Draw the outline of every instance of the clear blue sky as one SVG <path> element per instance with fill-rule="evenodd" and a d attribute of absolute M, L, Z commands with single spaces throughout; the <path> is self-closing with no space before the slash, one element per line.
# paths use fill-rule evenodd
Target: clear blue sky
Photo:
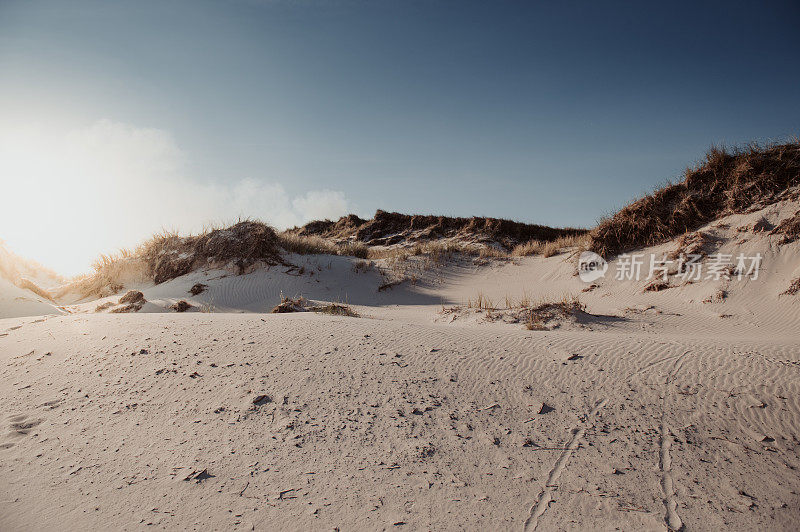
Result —
<path fill-rule="evenodd" d="M 358 1 L 218 1 L 49 2 L 0 0 L 0 121 L 13 128 L 26 123 L 80 130 L 100 120 L 166 132 L 180 152 L 182 175 L 190 182 L 224 184 L 246 179 L 280 185 L 290 199 L 321 188 L 342 193 L 349 209 L 368 216 L 377 208 L 407 212 L 494 216 L 555 225 L 592 225 L 597 218 L 680 173 L 713 143 L 783 140 L 800 132 L 800 9 L 796 2 L 650 2 Z"/>

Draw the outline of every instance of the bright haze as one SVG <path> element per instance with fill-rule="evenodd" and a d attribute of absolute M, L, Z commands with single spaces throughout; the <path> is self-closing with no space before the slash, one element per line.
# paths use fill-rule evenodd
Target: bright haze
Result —
<path fill-rule="evenodd" d="M 697 160 L 712 143 L 783 140 L 799 132 L 800 14 L 796 2 L 677 4 L 523 2 L 411 1 L 221 1 L 49 2 L 1 0 L 0 5 L 0 165 L 1 194 L 0 235 L 14 251 L 69 275 L 86 271 L 97 254 L 137 243 L 162 227 L 191 232 L 242 216 L 259 218 L 281 228 L 351 212 L 370 217 L 376 208 L 412 213 L 492 216 L 553 225 L 590 226 L 601 216 L 680 173 L 687 161 Z"/>

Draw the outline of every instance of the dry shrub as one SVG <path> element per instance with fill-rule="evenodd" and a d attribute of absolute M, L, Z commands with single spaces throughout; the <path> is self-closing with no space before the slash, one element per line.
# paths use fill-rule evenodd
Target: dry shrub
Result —
<path fill-rule="evenodd" d="M 331 303 L 323 305 L 310 305 L 309 301 L 301 296 L 297 298 L 286 298 L 282 296 L 281 303 L 272 309 L 271 313 L 312 312 L 353 317 L 359 316 L 349 305 L 338 303 Z"/>
<path fill-rule="evenodd" d="M 779 244 L 785 244 L 796 241 L 800 236 L 800 209 L 794 215 L 782 221 L 772 230 L 771 234 L 775 234 L 784 235 Z"/>
<path fill-rule="evenodd" d="M 189 293 L 194 296 L 196 296 L 205 291 L 208 287 L 208 285 L 201 283 L 196 283 L 190 288 Z"/>
<path fill-rule="evenodd" d="M 728 292 L 723 288 L 718 288 L 714 294 L 707 297 L 701 302 L 706 303 L 720 302 L 725 300 L 728 296 Z"/>
<path fill-rule="evenodd" d="M 575 315 L 585 310 L 585 305 L 581 303 L 578 296 L 570 295 L 566 295 L 559 301 L 541 303 L 532 308 L 524 309 L 525 315 L 525 325 L 528 330 L 549 330 L 548 323 L 554 320 L 567 318 Z"/>
<path fill-rule="evenodd" d="M 145 261 L 134 251 L 123 249 L 116 254 L 102 254 L 92 264 L 94 273 L 74 278 L 54 291 L 54 298 L 58 300 L 70 296 L 82 299 L 90 297 L 101 298 L 110 296 L 122 291 L 125 285 L 142 283 L 149 280 L 148 267 Z"/>
<path fill-rule="evenodd" d="M 683 181 L 669 185 L 623 208 L 612 217 L 600 223 L 591 233 L 591 249 L 607 258 L 633 249 L 655 245 L 691 231 L 724 215 L 746 211 L 779 201 L 790 187 L 800 184 L 800 144 L 796 141 L 786 144 L 763 146 L 753 144 L 744 149 L 729 150 L 714 147 L 708 152 L 703 162 L 696 167 L 687 169 Z"/>
<path fill-rule="evenodd" d="M 169 307 L 171 309 L 177 312 L 184 312 L 193 307 L 192 306 L 192 305 L 188 303 L 188 302 L 184 300 L 180 300 Z"/>
<path fill-rule="evenodd" d="M 54 302 L 54 297 L 53 293 L 35 283 L 31 278 L 44 279 L 48 279 L 54 282 L 61 282 L 64 280 L 53 271 L 32 260 L 23 258 L 15 254 L 6 248 L 4 242 L 0 239 L 0 278 L 4 278 L 21 289 L 27 290 L 46 300 Z"/>
<path fill-rule="evenodd" d="M 293 299 L 291 298 L 281 296 L 281 302 L 271 310 L 271 313 L 283 313 L 302 312 L 306 311 L 306 306 L 308 305 L 308 301 L 301 296 Z"/>

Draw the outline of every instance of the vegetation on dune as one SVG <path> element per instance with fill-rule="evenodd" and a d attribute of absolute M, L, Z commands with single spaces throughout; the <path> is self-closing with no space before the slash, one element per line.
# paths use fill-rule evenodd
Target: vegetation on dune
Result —
<path fill-rule="evenodd" d="M 369 251 L 368 246 L 360 242 L 348 242 L 338 243 L 316 235 L 302 235 L 291 232 L 284 232 L 277 235 L 281 248 L 289 252 L 303 255 L 314 254 L 326 254 L 346 256 L 351 256 L 364 259 L 368 257 Z"/>
<path fill-rule="evenodd" d="M 722 216 L 756 209 L 781 200 L 790 188 L 800 184 L 800 143 L 796 142 L 765 146 L 753 144 L 743 149 L 712 148 L 700 164 L 686 170 L 684 179 L 676 184 L 671 184 L 630 204 L 599 224 L 591 233 L 591 250 L 608 257 L 634 249 L 658 244 L 692 231 Z"/>
<path fill-rule="evenodd" d="M 234 268 L 239 275 L 259 266 L 286 264 L 285 254 L 329 254 L 381 261 L 388 270 L 401 272 L 398 279 L 387 281 L 386 288 L 406 278 L 414 280 L 416 275 L 407 275 L 410 265 L 422 270 L 446 264 L 457 255 L 474 257 L 475 262 L 533 255 L 548 257 L 570 250 L 590 249 L 607 257 L 638 248 L 654 245 L 679 237 L 677 252 L 706 252 L 714 246 L 707 235 L 696 229 L 724 215 L 757 209 L 783 199 L 800 185 L 800 143 L 796 142 L 765 146 L 751 145 L 744 149 L 712 148 L 701 163 L 687 170 L 681 182 L 668 185 L 628 205 L 590 231 L 573 228 L 556 228 L 493 218 L 408 215 L 378 210 L 370 221 L 351 214 L 336 221 L 317 221 L 279 233 L 260 221 L 244 220 L 225 228 L 213 228 L 196 235 L 183 236 L 167 231 L 156 234 L 133 250 L 122 250 L 114 256 L 103 255 L 95 262 L 93 273 L 60 288 L 53 296 L 58 300 L 68 294 L 77 294 L 79 298 L 109 296 L 136 282 L 151 281 L 158 284 L 202 268 Z M 783 237 L 782 244 L 800 239 L 800 216 L 799 212 L 774 227 L 761 228 Z M 18 272 L 10 270 L 9 261 L 0 261 L 0 273 L 20 283 Z M 32 285 L 25 286 L 45 298 L 51 294 Z M 194 295 L 201 293 L 206 287 L 198 283 L 189 291 Z M 365 262 L 354 271 L 366 271 L 371 263 Z"/>
<path fill-rule="evenodd" d="M 312 305 L 310 301 L 303 297 L 291 298 L 281 296 L 281 302 L 271 310 L 271 313 L 313 312 L 333 315 L 353 317 L 359 317 L 359 314 L 352 309 L 349 305 L 340 303 L 329 303 L 321 305 Z"/>
<path fill-rule="evenodd" d="M 222 229 L 214 229 L 195 236 L 182 236 L 172 233 L 163 233 L 152 238 L 143 244 L 136 254 L 147 263 L 148 271 L 156 284 L 175 278 L 201 267 L 226 264 L 233 264 L 241 274 L 256 263 L 273 265 L 283 263 L 280 253 L 278 236 L 272 228 L 261 222 L 247 220 L 241 221 L 230 227 Z"/>
<path fill-rule="evenodd" d="M 576 236 L 588 232 L 584 229 L 570 228 L 557 228 L 496 218 L 480 217 L 465 218 L 431 215 L 409 215 L 378 210 L 372 219 L 366 220 L 352 214 L 341 218 L 337 221 L 315 221 L 289 231 L 289 233 L 306 236 L 319 236 L 329 239 L 361 242 L 373 246 L 386 246 L 414 242 L 426 242 L 444 239 L 461 239 L 479 242 L 491 242 L 510 250 L 516 245 L 533 240 L 548 242 L 567 236 Z"/>

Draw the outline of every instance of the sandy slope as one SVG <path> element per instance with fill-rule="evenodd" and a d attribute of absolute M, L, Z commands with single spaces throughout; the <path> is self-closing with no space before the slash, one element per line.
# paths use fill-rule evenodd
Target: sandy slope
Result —
<path fill-rule="evenodd" d="M 65 313 L 58 306 L 28 290 L 16 286 L 6 279 L 0 277 L 0 316 L 6 318 L 58 314 Z"/>
<path fill-rule="evenodd" d="M 70 316 L 0 320 L 0 479 L 0 530 L 81 528 L 254 529 L 604 529 L 642 530 L 797 529 L 800 525 L 800 361 L 798 296 L 779 295 L 798 274 L 798 244 L 779 246 L 766 234 L 736 230 L 763 215 L 776 221 L 790 211 L 777 205 L 771 211 L 731 217 L 709 228 L 720 251 L 763 252 L 764 267 L 758 281 L 703 281 L 654 293 L 642 291 L 644 284 L 605 279 L 587 293 L 566 255 L 479 266 L 467 261 L 423 272 L 417 283 L 377 292 L 383 279 L 376 270 L 354 273 L 354 260 L 340 257 L 293 257 L 304 274 L 273 268 L 238 277 L 220 271 L 195 273 L 158 286 L 141 285 L 149 304 L 138 314 L 93 313 L 98 301 L 74 305 Z M 505 297 L 545 299 L 579 292 L 589 313 L 552 331 L 530 331 L 464 305 L 480 293 L 502 306 Z M 348 300 L 364 317 L 354 318 L 313 314 L 264 314 L 282 293 L 322 300 Z M 176 299 L 190 300 L 197 309 L 227 312 L 162 313 Z M 196 282 L 208 283 L 208 291 L 193 297 L 186 292 Z M 645 252 L 672 250 L 674 242 Z"/>

